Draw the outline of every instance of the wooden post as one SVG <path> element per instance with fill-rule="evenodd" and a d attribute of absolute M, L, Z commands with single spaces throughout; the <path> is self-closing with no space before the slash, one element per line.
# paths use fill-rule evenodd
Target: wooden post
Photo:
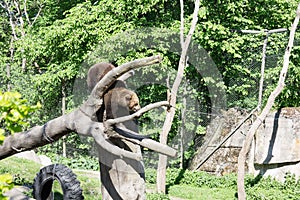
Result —
<path fill-rule="evenodd" d="M 181 168 L 183 169 L 184 167 L 184 142 L 185 144 L 184 138 L 185 134 L 186 118 L 185 120 L 186 116 L 187 98 L 186 99 L 187 92 L 186 88 L 187 86 L 185 82 L 183 89 L 183 97 L 182 101 L 181 116 L 181 120 L 180 135 L 180 167 Z"/>
<path fill-rule="evenodd" d="M 62 101 L 62 105 L 61 112 L 62 110 L 62 115 L 65 115 L 66 113 L 66 81 L 63 79 L 61 79 L 61 83 L 62 87 L 61 85 Z M 63 157 L 67 157 L 66 150 L 66 137 L 68 136 L 63 136 L 62 139 L 62 151 Z"/>

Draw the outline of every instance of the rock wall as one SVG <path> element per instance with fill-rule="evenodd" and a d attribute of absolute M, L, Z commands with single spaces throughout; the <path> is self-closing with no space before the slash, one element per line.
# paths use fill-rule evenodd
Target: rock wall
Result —
<path fill-rule="evenodd" d="M 298 178 L 300 174 L 300 108 L 283 108 L 283 109 L 270 113 L 266 119 L 262 127 L 257 131 L 255 139 L 254 144 L 255 149 L 252 151 L 254 154 L 252 162 L 254 167 L 249 170 L 252 173 L 257 174 L 259 173 L 266 176 L 270 175 L 280 180 L 284 180 L 284 175 L 288 172 L 295 174 Z"/>
<path fill-rule="evenodd" d="M 254 174 L 261 174 L 266 176 L 271 175 L 279 180 L 283 180 L 286 173 L 290 172 L 294 174 L 298 177 L 300 173 L 300 108 L 283 108 L 282 110 L 276 111 L 270 113 L 257 132 L 247 159 L 247 171 Z M 251 125 L 254 119 L 251 118 L 237 130 L 228 141 L 217 150 L 204 164 L 200 166 L 199 170 L 207 171 L 219 175 L 232 172 L 237 172 L 237 161 L 238 155 L 243 143 L 245 136 Z M 215 118 L 207 129 L 207 132 L 203 144 L 198 150 L 196 155 L 190 164 L 190 168 L 194 170 L 198 167 L 200 162 L 217 146 L 224 137 L 226 137 L 247 114 L 241 110 L 231 109 L 222 114 L 222 117 Z"/>
<path fill-rule="evenodd" d="M 240 149 L 245 137 L 245 134 L 249 128 L 250 122 L 248 121 L 242 126 L 228 139 L 226 143 L 219 148 L 209 159 L 198 168 L 201 161 L 206 158 L 219 143 L 231 132 L 240 121 L 249 114 L 245 112 L 240 110 L 232 109 L 227 110 L 229 111 L 224 111 L 221 115 L 212 120 L 210 124 L 207 128 L 206 133 L 203 144 L 197 151 L 196 155 L 190 164 L 190 169 L 194 170 L 198 169 L 199 170 L 210 172 L 219 175 L 221 175 L 225 173 L 236 172 L 237 166 L 237 160 Z"/>

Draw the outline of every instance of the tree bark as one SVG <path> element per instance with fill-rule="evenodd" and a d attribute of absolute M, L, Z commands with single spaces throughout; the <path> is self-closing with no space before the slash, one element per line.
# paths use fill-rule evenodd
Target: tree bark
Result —
<path fill-rule="evenodd" d="M 246 194 L 244 186 L 245 167 L 246 157 L 248 153 L 251 146 L 252 141 L 256 131 L 265 119 L 267 115 L 270 111 L 273 105 L 275 100 L 279 94 L 280 94 L 284 87 L 284 82 L 287 74 L 289 63 L 289 59 L 291 51 L 293 46 L 295 34 L 299 20 L 300 16 L 300 4 L 299 4 L 296 12 L 296 16 L 294 21 L 291 27 L 288 45 L 285 51 L 284 58 L 283 67 L 282 67 L 277 86 L 274 90 L 270 95 L 267 102 L 266 106 L 264 108 L 261 113 L 254 122 L 247 134 L 242 148 L 239 154 L 238 161 L 238 183 L 237 181 L 238 189 L 238 199 L 241 200 L 245 200 L 246 198 Z"/>
<path fill-rule="evenodd" d="M 142 200 L 146 199 L 145 190 L 145 182 L 144 165 L 142 161 L 118 157 L 98 146 L 99 159 L 100 167 L 101 189 L 102 197 L 103 200 L 124 200 L 122 199 Z M 123 141 L 119 139 L 111 139 L 110 141 L 121 148 L 123 148 L 134 153 L 136 153 L 142 156 L 140 146 L 127 141 Z"/>
<path fill-rule="evenodd" d="M 179 63 L 177 74 L 168 100 L 169 100 L 171 107 L 168 109 L 162 131 L 160 135 L 160 143 L 167 144 L 167 139 L 169 131 L 170 131 L 175 114 L 176 98 L 179 87 L 183 77 L 184 71 L 186 64 L 186 57 L 188 48 L 198 20 L 198 15 L 200 4 L 200 0 L 195 0 L 195 7 L 193 15 L 192 23 L 188 35 L 184 41 L 184 27 L 183 0 L 180 1 L 181 9 L 181 19 L 180 38 L 182 50 Z M 157 191 L 162 193 L 166 193 L 166 177 L 167 157 L 164 155 L 160 154 L 159 159 L 157 171 Z"/>

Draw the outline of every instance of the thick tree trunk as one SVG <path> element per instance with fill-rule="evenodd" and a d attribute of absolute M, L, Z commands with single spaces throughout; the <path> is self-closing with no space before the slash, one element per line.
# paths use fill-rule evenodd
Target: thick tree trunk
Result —
<path fill-rule="evenodd" d="M 130 159 L 126 159 L 115 156 L 110 153 L 99 147 L 99 158 L 100 168 L 102 199 L 105 200 L 123 200 L 127 199 L 134 200 L 146 200 L 145 189 L 145 183 L 144 166 L 142 161 L 139 161 Z M 118 140 L 113 141 L 114 144 L 120 147 L 141 155 L 141 151 L 139 146 L 128 142 L 124 142 L 118 139 Z"/>

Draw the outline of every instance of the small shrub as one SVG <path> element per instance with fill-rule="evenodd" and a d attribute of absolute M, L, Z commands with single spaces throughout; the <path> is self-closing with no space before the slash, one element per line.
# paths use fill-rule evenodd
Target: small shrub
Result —
<path fill-rule="evenodd" d="M 28 104 L 27 100 L 22 98 L 21 94 L 17 92 L 6 92 L 2 93 L 0 90 L 0 113 L 1 117 L 0 122 L 5 128 L 4 129 L 0 129 L 0 144 L 1 144 L 4 138 L 4 132 L 6 132 L 13 133 L 22 131 L 24 128 L 28 128 L 29 127 L 29 123 L 28 119 L 30 118 L 32 112 L 36 111 L 37 109 L 41 108 L 41 104 L 39 102 L 38 104 L 33 106 Z"/>
<path fill-rule="evenodd" d="M 5 199 L 9 199 L 3 195 L 4 193 L 13 188 L 14 184 L 13 186 L 13 177 L 11 175 L 7 174 L 2 174 L 4 175 L 0 175 L 0 199 L 7 200 Z"/>
<path fill-rule="evenodd" d="M 156 184 L 156 178 L 157 174 L 155 169 L 149 168 L 147 169 L 145 169 L 145 176 L 146 182 L 152 184 Z"/>
<path fill-rule="evenodd" d="M 73 169 L 77 169 L 90 170 L 98 171 L 99 169 L 99 164 L 98 159 L 95 158 L 90 156 L 84 156 L 77 154 L 76 157 L 68 158 L 56 154 L 48 153 L 47 156 L 51 159 L 52 163 L 56 163 L 63 164 Z"/>

